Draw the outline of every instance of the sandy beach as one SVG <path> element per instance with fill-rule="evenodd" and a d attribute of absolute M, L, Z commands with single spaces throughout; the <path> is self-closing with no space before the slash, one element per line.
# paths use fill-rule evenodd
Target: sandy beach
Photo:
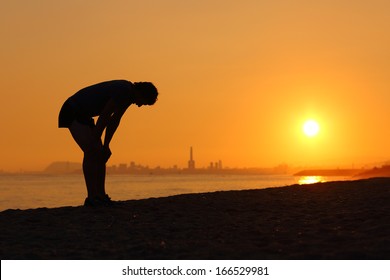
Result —
<path fill-rule="evenodd" d="M 276 259 L 390 259 L 390 178 L 375 178 L 366 180 L 320 183 L 311 185 L 296 185 L 279 188 L 180 195 L 164 198 L 124 201 L 113 207 L 93 208 L 81 207 L 42 208 L 25 210 L 7 210 L 0 213 L 0 258 L 5 259 Z"/>

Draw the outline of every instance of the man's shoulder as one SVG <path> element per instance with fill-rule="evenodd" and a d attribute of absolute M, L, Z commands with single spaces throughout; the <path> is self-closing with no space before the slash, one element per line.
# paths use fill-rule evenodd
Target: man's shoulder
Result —
<path fill-rule="evenodd" d="M 112 80 L 104 82 L 102 83 L 106 83 L 121 84 L 131 84 L 133 83 L 129 81 L 124 79 L 119 79 L 115 80 Z"/>
<path fill-rule="evenodd" d="M 91 85 L 84 88 L 78 91 L 80 92 L 77 93 L 85 93 L 104 92 L 121 91 L 130 89 L 134 86 L 133 85 L 130 81 L 124 80 L 109 80 L 111 81 L 106 81 Z"/>
<path fill-rule="evenodd" d="M 123 79 L 119 80 L 112 80 L 99 83 L 94 86 L 101 87 L 128 87 L 133 86 L 133 83 L 127 80 L 122 80 Z"/>

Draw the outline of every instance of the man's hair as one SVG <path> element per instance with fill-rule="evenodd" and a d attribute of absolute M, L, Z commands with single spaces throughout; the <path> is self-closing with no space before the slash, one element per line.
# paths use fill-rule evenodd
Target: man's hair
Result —
<path fill-rule="evenodd" d="M 137 90 L 140 91 L 146 100 L 148 105 L 152 105 L 157 101 L 158 93 L 157 88 L 150 82 L 135 82 L 134 85 Z"/>

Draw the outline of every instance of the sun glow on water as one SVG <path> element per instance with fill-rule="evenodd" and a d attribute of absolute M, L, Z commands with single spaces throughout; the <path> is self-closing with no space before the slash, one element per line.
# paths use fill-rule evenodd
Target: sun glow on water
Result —
<path fill-rule="evenodd" d="M 324 177 L 320 176 L 304 176 L 299 179 L 299 183 L 300 185 L 311 184 L 323 182 L 325 182 L 325 181 Z"/>

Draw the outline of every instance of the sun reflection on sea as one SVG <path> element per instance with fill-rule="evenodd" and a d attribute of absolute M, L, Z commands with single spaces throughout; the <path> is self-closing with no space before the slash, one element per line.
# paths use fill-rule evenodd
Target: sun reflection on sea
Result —
<path fill-rule="evenodd" d="M 301 185 L 308 184 L 312 184 L 321 182 L 325 182 L 326 181 L 324 177 L 322 176 L 304 176 L 300 178 L 298 183 Z"/>

